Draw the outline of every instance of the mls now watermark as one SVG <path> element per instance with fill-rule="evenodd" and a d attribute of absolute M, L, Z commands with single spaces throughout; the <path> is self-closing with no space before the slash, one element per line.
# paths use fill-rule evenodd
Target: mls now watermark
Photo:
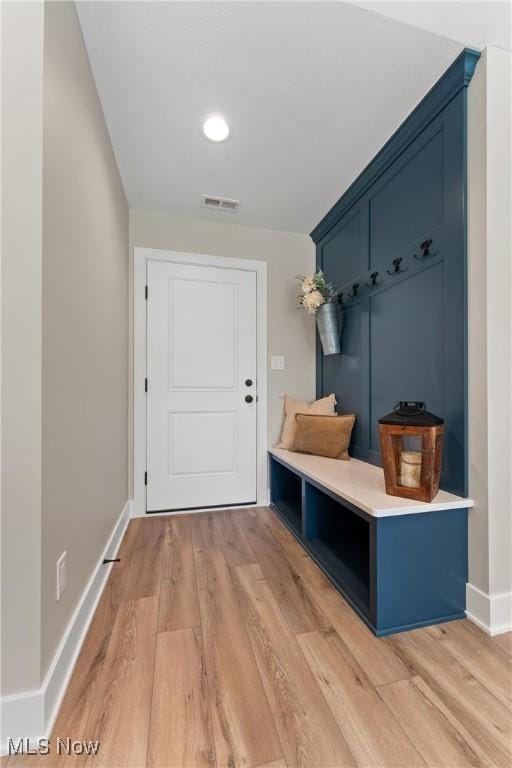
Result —
<path fill-rule="evenodd" d="M 32 741 L 28 738 L 23 738 L 16 740 L 10 738 L 8 744 L 8 755 L 47 755 L 51 753 L 55 753 L 59 755 L 94 755 L 98 754 L 100 747 L 100 741 L 76 740 L 69 737 L 63 738 L 57 737 L 51 740 L 44 738 Z"/>

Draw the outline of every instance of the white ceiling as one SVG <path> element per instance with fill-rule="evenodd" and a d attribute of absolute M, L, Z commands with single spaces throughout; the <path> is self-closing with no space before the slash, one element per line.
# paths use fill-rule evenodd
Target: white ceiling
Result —
<path fill-rule="evenodd" d="M 463 48 L 462 43 L 385 18 L 345 2 L 115 2 L 77 2 L 77 6 L 92 66 L 130 207 L 300 232 L 309 232 L 333 204 Z M 201 136 L 203 118 L 212 111 L 225 114 L 233 131 L 227 143 L 214 145 Z M 239 213 L 213 212 L 200 207 L 202 193 L 241 200 Z"/>
<path fill-rule="evenodd" d="M 422 28 L 460 42 L 469 47 L 482 48 L 489 44 L 511 51 L 512 27 L 512 4 L 509 0 L 376 0 L 372 2 L 355 2 L 358 6 L 394 20 Z"/>

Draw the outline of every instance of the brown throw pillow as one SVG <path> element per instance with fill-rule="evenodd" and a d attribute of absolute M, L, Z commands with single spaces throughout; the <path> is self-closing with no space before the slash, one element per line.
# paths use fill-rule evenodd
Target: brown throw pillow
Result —
<path fill-rule="evenodd" d="M 296 429 L 292 451 L 339 459 L 349 460 L 348 450 L 353 426 L 355 422 L 355 415 L 349 415 L 329 416 L 296 414 Z"/>
<path fill-rule="evenodd" d="M 281 440 L 276 447 L 288 450 L 292 450 L 296 427 L 296 422 L 295 418 L 298 413 L 320 414 L 324 415 L 335 414 L 336 395 L 332 394 L 311 403 L 304 401 L 295 399 L 285 396 L 285 408 L 284 406 L 285 417 L 282 431 Z"/>

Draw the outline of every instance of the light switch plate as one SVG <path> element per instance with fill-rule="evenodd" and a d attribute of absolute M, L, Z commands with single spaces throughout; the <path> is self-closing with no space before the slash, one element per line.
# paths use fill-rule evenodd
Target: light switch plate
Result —
<path fill-rule="evenodd" d="M 271 369 L 274 370 L 284 370 L 285 368 L 285 360 L 284 356 L 275 355 L 271 355 Z"/>

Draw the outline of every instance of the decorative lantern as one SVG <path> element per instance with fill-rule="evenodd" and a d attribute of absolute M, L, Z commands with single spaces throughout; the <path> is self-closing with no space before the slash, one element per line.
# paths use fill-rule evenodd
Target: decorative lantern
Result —
<path fill-rule="evenodd" d="M 390 414 L 379 419 L 379 429 L 385 479 L 386 493 L 390 495 L 429 502 L 438 494 L 441 469 L 444 428 L 444 420 L 428 412 L 425 403 L 401 401 Z"/>

